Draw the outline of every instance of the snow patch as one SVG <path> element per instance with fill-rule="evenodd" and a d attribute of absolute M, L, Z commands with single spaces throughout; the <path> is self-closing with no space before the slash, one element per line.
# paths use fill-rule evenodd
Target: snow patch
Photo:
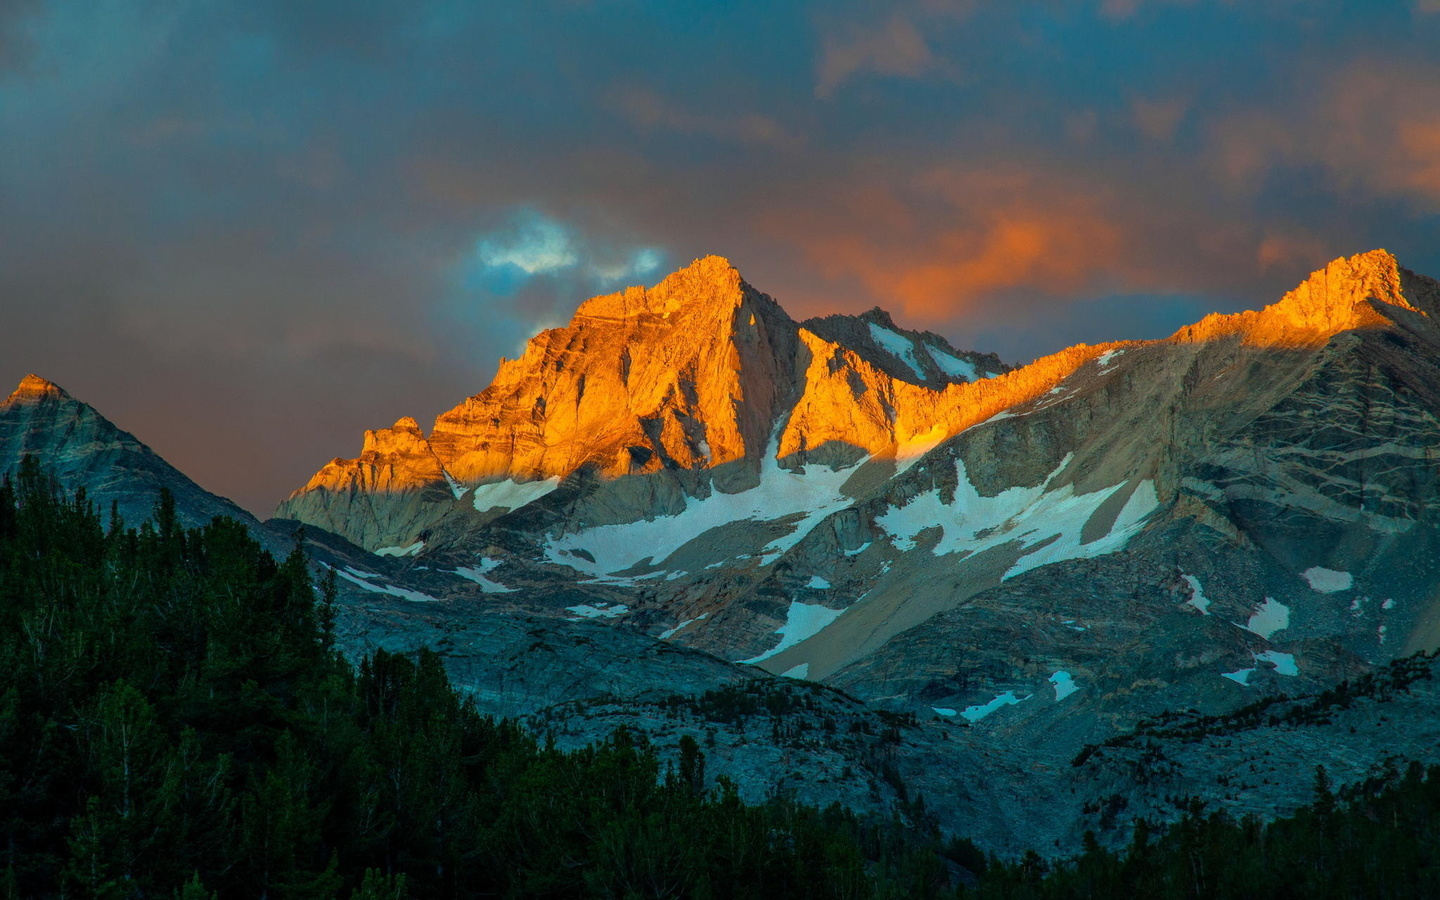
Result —
<path fill-rule="evenodd" d="M 497 508 L 516 509 L 542 497 L 557 489 L 561 480 L 558 476 L 549 479 L 526 482 L 516 482 L 510 479 L 476 486 L 474 490 L 473 503 L 475 510 L 483 512 Z"/>
<path fill-rule="evenodd" d="M 1017 704 L 1028 698 L 1017 698 L 1013 691 L 1006 691 L 985 704 L 968 707 L 959 714 L 964 718 L 972 723 L 980 720 L 1004 706 Z"/>
<path fill-rule="evenodd" d="M 1248 679 L 1256 670 L 1253 668 L 1244 668 L 1233 672 L 1225 673 L 1221 673 L 1221 677 L 1227 678 L 1239 684 L 1248 686 Z"/>
<path fill-rule="evenodd" d="M 482 557 L 477 567 L 459 567 L 453 570 L 454 574 L 475 582 L 480 585 L 484 593 L 496 593 L 513 592 L 519 589 L 508 587 L 488 578 L 486 574 L 503 564 L 501 560 Z"/>
<path fill-rule="evenodd" d="M 1160 506 L 1151 480 L 1142 481 L 1132 493 L 1107 534 L 1086 544 L 1080 541 L 1085 522 L 1125 483 L 1078 496 L 1070 484 L 1053 490 L 1048 486 L 1072 459 L 1068 454 L 1055 470 L 1037 487 L 1011 487 L 992 497 L 981 496 L 968 477 L 963 460 L 956 460 L 957 482 L 952 503 L 942 502 L 939 488 L 919 494 L 903 506 L 893 507 L 874 519 L 901 552 L 914 549 L 917 536 L 926 529 L 938 527 L 943 531 L 932 552 L 936 556 L 954 553 L 972 554 L 1010 543 L 1020 543 L 1022 556 L 1003 576 L 1004 580 L 1051 562 L 1100 556 L 1122 550 L 1150 513 Z"/>
<path fill-rule="evenodd" d="M 813 589 L 830 589 L 832 585 L 829 581 L 818 575 L 812 575 L 806 586 Z"/>
<path fill-rule="evenodd" d="M 853 550 L 849 550 L 843 551 L 844 555 L 848 557 L 854 557 L 859 555 L 871 546 L 871 542 L 868 541 Z"/>
<path fill-rule="evenodd" d="M 1301 577 L 1307 581 L 1312 590 L 1326 594 L 1349 590 L 1353 585 L 1353 577 L 1350 573 L 1316 566 L 1308 569 L 1301 573 Z"/>
<path fill-rule="evenodd" d="M 958 378 L 970 382 L 978 380 L 979 376 L 976 366 L 972 363 L 932 346 L 926 345 L 924 348 L 939 368 L 950 378 Z"/>
<path fill-rule="evenodd" d="M 1246 624 L 1239 626 L 1268 640 L 1274 633 L 1286 629 L 1289 624 L 1289 608 L 1272 598 L 1266 597 L 1264 602 L 1252 615 Z"/>
<path fill-rule="evenodd" d="M 916 357 L 915 346 L 911 340 L 895 332 L 870 322 L 869 331 L 873 340 L 887 352 L 905 362 L 914 373 L 917 379 L 924 380 L 925 376 Z"/>
<path fill-rule="evenodd" d="M 808 663 L 801 663 L 781 673 L 780 677 L 799 679 L 803 680 L 807 678 L 809 665 Z"/>
<path fill-rule="evenodd" d="M 708 499 L 686 498 L 686 508 L 678 514 L 622 524 L 596 526 L 549 539 L 544 553 L 549 560 L 595 576 L 623 571 L 643 562 L 657 563 L 710 529 L 740 521 L 777 522 L 784 519 L 791 530 L 760 549 L 760 563 L 767 566 L 807 535 L 821 520 L 854 502 L 839 491 L 854 467 L 837 470 L 811 463 L 794 472 L 781 468 L 775 458 L 779 446 L 773 442 L 762 462 L 759 485 L 746 491 L 730 495 L 714 489 Z M 584 550 L 594 558 L 594 562 L 570 555 L 575 550 Z"/>
<path fill-rule="evenodd" d="M 954 708 L 947 708 L 933 707 L 930 708 L 939 715 L 949 717 L 956 716 L 957 712 Z"/>
<path fill-rule="evenodd" d="M 1048 680 L 1055 690 L 1057 702 L 1064 699 L 1079 690 L 1070 673 L 1062 670 L 1054 673 Z"/>
<path fill-rule="evenodd" d="M 684 620 L 672 628 L 665 631 L 659 635 L 659 639 L 663 640 L 667 640 L 694 622 L 700 621 L 707 618 L 709 614 L 708 612 L 694 618 Z"/>
<path fill-rule="evenodd" d="M 1196 576 L 1182 574 L 1182 578 L 1188 582 L 1191 588 L 1191 597 L 1185 603 L 1197 609 L 1202 615 L 1210 615 L 1208 608 L 1211 602 L 1204 594 L 1200 581 Z"/>
<path fill-rule="evenodd" d="M 805 604 L 792 600 L 788 609 L 786 622 L 774 632 L 781 635 L 781 640 L 774 647 L 758 656 L 741 662 L 754 664 L 774 656 L 818 633 L 836 620 L 845 611 L 832 609 L 818 604 Z"/>
<path fill-rule="evenodd" d="M 1299 676 L 1299 670 L 1293 655 L 1272 650 L 1252 654 L 1256 661 L 1269 663 L 1273 666 L 1276 674 L 1287 676 Z"/>
<path fill-rule="evenodd" d="M 617 618 L 629 612 L 628 607 L 624 604 L 616 604 L 612 606 L 602 602 L 597 602 L 594 606 L 584 604 L 565 608 L 579 617 L 596 619 L 601 618 Z"/>
<path fill-rule="evenodd" d="M 457 480 L 446 470 L 442 468 L 442 473 L 455 499 L 461 499 L 469 489 L 463 485 Z"/>
<path fill-rule="evenodd" d="M 336 571 L 339 576 L 370 592 L 385 594 L 414 602 L 438 602 L 437 598 L 423 593 L 388 584 L 382 585 L 372 584 L 363 577 L 377 578 L 382 576 L 372 573 L 364 573 L 349 567 Z"/>
<path fill-rule="evenodd" d="M 394 557 L 411 556 L 418 554 L 425 547 L 425 542 L 422 540 L 405 547 L 396 546 L 381 548 L 373 551 L 376 556 L 390 556 Z"/>

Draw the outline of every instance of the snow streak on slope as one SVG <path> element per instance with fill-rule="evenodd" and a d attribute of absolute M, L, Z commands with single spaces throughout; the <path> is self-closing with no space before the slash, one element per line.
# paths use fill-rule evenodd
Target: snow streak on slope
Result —
<path fill-rule="evenodd" d="M 786 622 L 774 633 L 781 635 L 781 639 L 776 646 L 754 658 L 742 661 L 751 664 L 757 663 L 776 655 L 785 650 L 818 633 L 833 622 L 842 614 L 843 610 L 836 610 L 817 604 L 808 604 L 792 601 L 788 610 Z"/>
<path fill-rule="evenodd" d="M 972 382 L 978 379 L 978 372 L 974 364 L 954 356 L 933 346 L 926 346 L 925 349 L 932 359 L 946 375 L 952 378 L 961 378 L 968 382 Z"/>
<path fill-rule="evenodd" d="M 1073 677 L 1069 672 L 1061 670 L 1052 674 L 1048 680 L 1055 690 L 1055 698 L 1057 702 L 1064 699 L 1079 690 L 1073 679 Z"/>
<path fill-rule="evenodd" d="M 1202 615 L 1209 615 L 1209 608 L 1211 601 L 1205 596 L 1200 580 L 1195 576 L 1186 574 L 1181 576 L 1189 585 L 1191 589 L 1191 598 L 1185 602 L 1199 611 Z"/>
<path fill-rule="evenodd" d="M 911 340 L 897 333 L 870 322 L 869 329 L 871 336 L 884 350 L 905 362 L 914 373 L 917 378 L 923 379 L 925 376 L 915 355 L 915 345 Z"/>
<path fill-rule="evenodd" d="M 1030 697 L 1018 698 L 1013 691 L 1006 691 L 985 704 L 968 707 L 960 713 L 962 717 L 973 723 L 978 721 L 1006 705 L 1015 705 Z"/>
<path fill-rule="evenodd" d="M 549 479 L 529 482 L 516 482 L 509 479 L 488 484 L 478 485 L 474 490 L 473 501 L 475 509 L 482 512 L 497 508 L 515 509 L 546 495 L 558 487 L 561 479 L 557 476 Z"/>
<path fill-rule="evenodd" d="M 377 574 L 346 567 L 342 569 L 335 570 L 339 576 L 370 592 L 385 594 L 416 602 L 437 602 L 437 598 L 417 591 L 388 584 L 374 585 L 366 578 L 380 578 Z"/>
<path fill-rule="evenodd" d="M 820 521 L 852 502 L 839 489 L 850 476 L 853 467 L 835 470 L 823 465 L 805 465 L 799 473 L 783 469 L 776 463 L 773 445 L 762 461 L 760 482 L 755 488 L 731 495 L 714 490 L 707 499 L 688 498 L 685 510 L 678 514 L 623 524 L 597 526 L 550 539 L 545 552 L 548 560 L 600 577 L 623 571 L 647 561 L 657 565 L 676 550 L 713 528 L 740 521 L 777 522 L 792 529 L 771 542 L 760 550 L 760 563 L 766 566 L 808 534 Z M 575 555 L 578 550 L 589 554 L 594 561 Z"/>
<path fill-rule="evenodd" d="M 513 592 L 517 589 L 508 587 L 487 577 L 487 573 L 497 568 L 502 564 L 501 560 L 482 557 L 479 567 L 459 567 L 452 571 L 456 574 L 473 581 L 480 585 L 484 593 L 500 593 Z"/>
<path fill-rule="evenodd" d="M 903 507 L 893 507 L 874 521 L 889 534 L 896 549 L 906 551 L 913 549 L 921 532 L 938 527 L 942 531 L 931 553 L 937 556 L 955 553 L 971 554 L 1017 541 L 1023 549 L 1020 559 L 1004 574 L 1006 579 L 1046 564 L 1068 559 L 1089 558 L 1122 550 L 1149 514 L 1159 507 L 1152 480 L 1142 481 L 1134 490 L 1108 532 L 1094 541 L 1082 542 L 1082 529 L 1104 502 L 1123 487 L 1124 483 L 1086 494 L 1075 494 L 1073 484 L 1052 490 L 1048 486 L 1070 461 L 1068 454 L 1055 471 L 1036 487 L 1011 487 L 992 497 L 983 497 L 969 480 L 963 460 L 956 460 L 957 482 L 953 503 L 943 503 L 939 488 L 919 494 Z"/>

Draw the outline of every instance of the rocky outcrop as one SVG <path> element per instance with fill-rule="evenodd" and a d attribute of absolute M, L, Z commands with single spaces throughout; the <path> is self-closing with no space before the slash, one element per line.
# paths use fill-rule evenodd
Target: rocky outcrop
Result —
<path fill-rule="evenodd" d="M 857 316 L 837 314 L 809 319 L 800 326 L 820 339 L 843 346 L 894 379 L 937 389 L 949 384 L 972 381 L 993 376 L 1011 370 L 996 355 L 956 349 L 941 336 L 927 331 L 912 331 L 898 326 L 887 311 L 877 307 Z"/>
<path fill-rule="evenodd" d="M 335 458 L 312 477 L 309 483 L 281 505 L 280 518 L 292 519 L 327 529 L 371 550 L 400 545 L 391 540 L 396 535 L 422 540 L 430 528 L 448 513 L 459 491 L 412 417 L 403 417 L 390 428 L 366 431 L 360 456 L 353 459 Z M 413 540 L 402 546 L 413 546 Z"/>
<path fill-rule="evenodd" d="M 749 287 L 726 260 L 708 256 L 650 289 L 635 288 L 584 302 L 568 327 L 549 330 L 532 339 L 521 359 L 504 361 L 490 387 L 438 418 L 430 439 L 437 455 L 461 483 L 472 484 L 503 478 L 522 480 L 564 476 L 589 463 L 610 476 L 725 465 L 759 456 L 791 389 L 795 337 L 793 323 L 771 299 Z"/>

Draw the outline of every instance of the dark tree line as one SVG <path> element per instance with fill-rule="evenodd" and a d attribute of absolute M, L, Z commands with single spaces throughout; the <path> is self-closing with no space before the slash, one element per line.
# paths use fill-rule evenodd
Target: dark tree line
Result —
<path fill-rule="evenodd" d="M 450 686 L 438 656 L 376 654 L 354 669 L 333 649 L 334 581 L 316 588 L 299 548 L 278 563 L 235 522 L 219 518 L 201 529 L 182 529 L 168 496 L 138 529 L 96 511 L 83 493 L 66 497 L 32 463 L 0 487 L 0 898 L 73 897 L 293 898 L 518 897 L 814 897 L 937 896 L 950 890 L 933 829 L 918 837 L 890 823 L 865 823 L 837 807 L 822 812 L 780 799 L 758 806 L 741 803 L 732 784 L 709 784 L 698 744 L 683 741 L 676 768 L 663 767 L 655 750 L 623 731 L 597 746 L 561 753 L 511 723 L 482 716 Z"/>
<path fill-rule="evenodd" d="M 1138 819 L 1129 846 L 1119 853 L 1101 848 L 1088 832 L 1082 855 L 1051 865 L 1030 853 L 1016 863 L 991 860 L 978 887 L 961 895 L 973 898 L 1095 898 L 1118 897 L 1235 898 L 1431 898 L 1440 896 L 1440 768 L 1411 763 L 1401 772 L 1392 765 L 1381 774 L 1336 796 L 1324 767 L 1316 768 L 1313 803 L 1291 816 L 1265 823 L 1250 816 L 1237 821 L 1222 811 L 1206 813 L 1203 803 L 1194 799 L 1182 820 L 1160 833 Z"/>

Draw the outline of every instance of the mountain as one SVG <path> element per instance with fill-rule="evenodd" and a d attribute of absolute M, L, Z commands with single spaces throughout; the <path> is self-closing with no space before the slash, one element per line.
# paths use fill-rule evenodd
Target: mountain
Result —
<path fill-rule="evenodd" d="M 107 515 L 112 501 L 126 522 L 136 523 L 150 519 L 162 489 L 169 489 L 175 498 L 177 517 L 190 528 L 209 522 L 214 516 L 227 516 L 258 526 L 253 517 L 228 500 L 206 492 L 129 433 L 119 429 L 89 405 L 79 401 L 52 382 L 31 373 L 0 405 L 0 474 L 15 472 L 24 456 L 35 456 L 69 491 L 83 486 Z"/>
<path fill-rule="evenodd" d="M 496 603 L 569 618 L 592 617 L 776 672 L 823 681 L 878 704 L 1051 745 L 1064 754 L 1171 708 L 1225 711 L 1265 692 L 1316 689 L 1438 643 L 1436 458 L 1440 456 L 1440 287 L 1379 250 L 1330 263 L 1276 303 L 1255 312 L 1211 316 L 1163 340 L 1074 347 L 1017 369 L 898 326 L 882 311 L 796 322 L 718 257 L 700 260 L 657 285 L 585 301 L 568 327 L 544 332 L 483 391 L 438 418 L 428 438 L 410 421 L 368 435 L 361 458 L 333 461 L 280 507 L 284 515 L 329 527 L 382 554 L 396 555 L 433 597 Z"/>

